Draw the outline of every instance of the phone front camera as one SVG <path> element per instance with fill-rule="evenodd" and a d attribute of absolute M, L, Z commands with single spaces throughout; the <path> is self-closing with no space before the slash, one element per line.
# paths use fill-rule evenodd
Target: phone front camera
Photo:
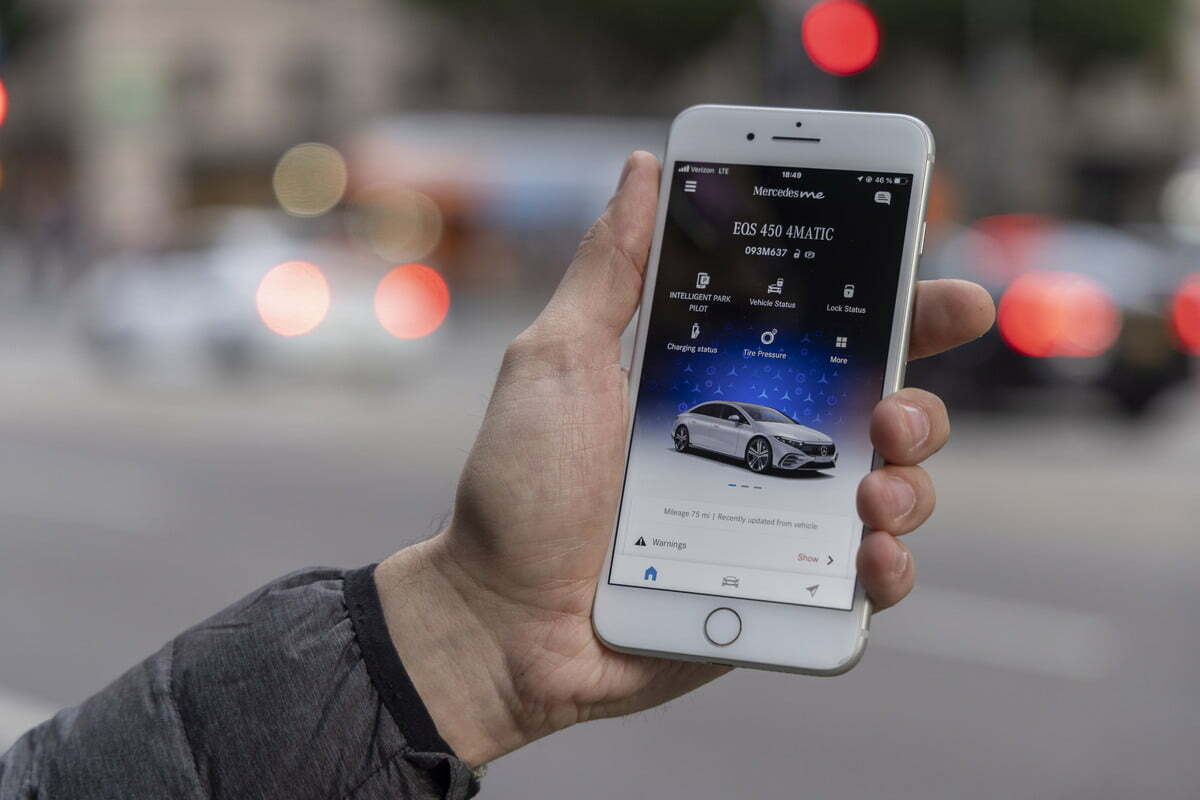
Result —
<path fill-rule="evenodd" d="M 753 141 L 755 138 L 755 133 L 751 132 L 747 133 L 746 137 L 748 141 Z"/>

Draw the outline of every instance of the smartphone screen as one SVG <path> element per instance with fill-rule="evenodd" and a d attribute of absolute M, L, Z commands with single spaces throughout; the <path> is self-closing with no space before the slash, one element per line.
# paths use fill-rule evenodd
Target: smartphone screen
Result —
<path fill-rule="evenodd" d="M 609 583 L 651 589 L 851 610 L 856 582 L 855 559 L 863 530 L 856 511 L 856 487 L 873 465 L 868 420 L 883 392 L 914 176 L 907 174 L 676 161 L 673 170 L 655 289 L 653 293 Z"/>

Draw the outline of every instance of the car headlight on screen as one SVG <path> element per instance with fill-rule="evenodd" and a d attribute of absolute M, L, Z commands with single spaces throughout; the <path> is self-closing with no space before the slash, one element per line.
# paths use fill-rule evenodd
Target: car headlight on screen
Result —
<path fill-rule="evenodd" d="M 803 443 L 798 440 L 783 436 L 777 436 L 773 437 L 778 441 L 793 448 L 800 449 Z"/>

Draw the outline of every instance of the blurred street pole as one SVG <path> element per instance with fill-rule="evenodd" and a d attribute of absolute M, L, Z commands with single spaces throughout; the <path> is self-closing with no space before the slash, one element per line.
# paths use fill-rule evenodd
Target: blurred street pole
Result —
<path fill-rule="evenodd" d="M 804 50 L 802 38 L 802 25 L 805 14 L 818 0 L 764 0 L 763 7 L 769 29 L 766 97 L 766 102 L 772 105 L 817 108 L 838 108 L 839 96 L 836 78 L 823 72 L 812 63 Z"/>
<path fill-rule="evenodd" d="M 1193 153 L 1200 152 L 1200 45 L 1200 0 L 1184 0 L 1179 5 L 1177 21 L 1172 38 L 1172 43 L 1181 71 L 1181 81 L 1185 89 L 1188 113 L 1187 143 Z"/>

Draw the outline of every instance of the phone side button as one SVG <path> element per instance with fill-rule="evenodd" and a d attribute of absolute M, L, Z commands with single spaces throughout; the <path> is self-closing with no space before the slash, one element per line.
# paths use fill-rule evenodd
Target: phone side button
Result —
<path fill-rule="evenodd" d="M 922 225 L 920 233 L 918 256 L 924 255 L 925 245 L 927 229 L 927 220 Z"/>
<path fill-rule="evenodd" d="M 718 608 L 709 613 L 704 624 L 704 632 L 707 639 L 713 644 L 721 647 L 730 645 L 739 637 L 742 630 L 742 622 L 740 616 L 730 608 Z"/>

